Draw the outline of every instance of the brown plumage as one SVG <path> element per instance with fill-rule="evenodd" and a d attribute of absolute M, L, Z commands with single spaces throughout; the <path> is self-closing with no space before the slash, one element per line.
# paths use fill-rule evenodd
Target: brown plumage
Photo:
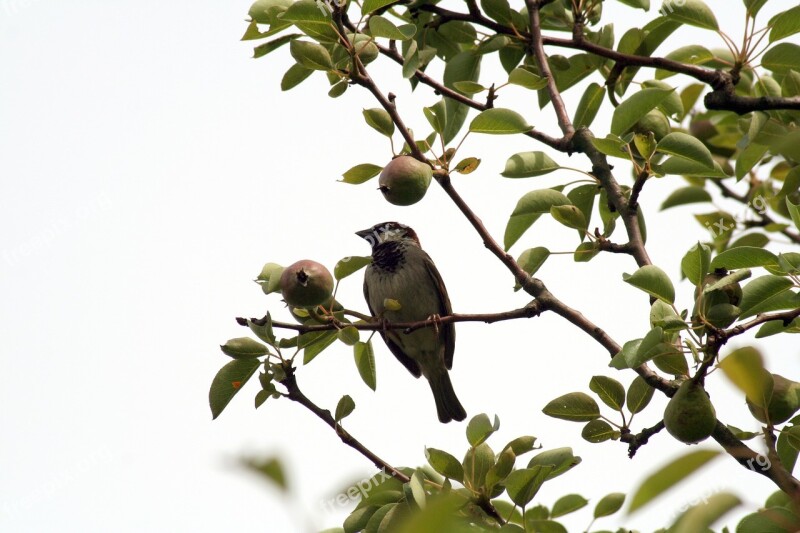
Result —
<path fill-rule="evenodd" d="M 442 278 L 432 260 L 420 246 L 416 233 L 410 228 L 396 222 L 386 222 L 356 233 L 371 244 L 373 262 L 366 269 L 364 287 L 365 298 L 372 314 L 389 322 L 415 322 L 452 314 L 451 305 Z M 439 420 L 444 423 L 454 420 L 462 420 L 467 416 L 453 389 L 448 372 L 452 366 L 455 343 L 455 325 L 450 323 L 417 329 L 407 334 L 400 330 L 388 330 L 379 332 L 392 353 L 416 377 L 423 375 L 428 380 L 434 395 Z M 384 309 L 384 303 L 388 298 L 400 302 L 400 310 Z"/>

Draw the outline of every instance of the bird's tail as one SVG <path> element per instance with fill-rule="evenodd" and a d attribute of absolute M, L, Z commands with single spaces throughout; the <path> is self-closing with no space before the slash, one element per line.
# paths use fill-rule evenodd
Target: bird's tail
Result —
<path fill-rule="evenodd" d="M 443 370 L 428 378 L 436 404 L 438 419 L 443 423 L 447 423 L 453 420 L 460 421 L 466 419 L 466 413 L 464 409 L 456 395 L 447 371 Z"/>

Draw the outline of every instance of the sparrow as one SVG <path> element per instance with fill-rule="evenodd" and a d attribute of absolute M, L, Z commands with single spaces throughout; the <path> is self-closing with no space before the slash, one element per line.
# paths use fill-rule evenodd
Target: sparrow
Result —
<path fill-rule="evenodd" d="M 388 322 L 417 322 L 431 319 L 435 325 L 417 329 L 408 333 L 398 329 L 379 331 L 392 354 L 416 377 L 425 376 L 432 390 L 440 423 L 466 419 L 466 413 L 455 393 L 448 372 L 452 366 L 455 343 L 455 328 L 453 323 L 437 324 L 436 318 L 452 314 L 451 304 L 441 276 L 430 256 L 421 248 L 419 239 L 413 229 L 397 222 L 385 222 L 355 233 L 369 242 L 372 248 L 372 262 L 365 270 L 364 295 L 372 315 Z M 399 310 L 393 305 L 385 306 L 387 300 L 399 301 Z"/>

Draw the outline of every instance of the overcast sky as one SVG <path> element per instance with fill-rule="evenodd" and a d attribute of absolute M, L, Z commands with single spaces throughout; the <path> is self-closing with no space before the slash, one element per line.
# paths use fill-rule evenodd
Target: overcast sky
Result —
<path fill-rule="evenodd" d="M 387 142 L 363 124 L 361 108 L 377 107 L 366 92 L 354 87 L 338 100 L 328 99 L 325 76 L 315 75 L 294 91 L 281 93 L 278 82 L 291 63 L 287 48 L 254 62 L 250 44 L 241 42 L 249 1 L 106 1 L 0 0 L 0 225 L 0 333 L 3 369 L 0 378 L 0 530 L 17 532 L 80 531 L 309 532 L 339 524 L 346 508 L 330 513 L 324 501 L 374 471 L 365 459 L 341 444 L 328 428 L 298 405 L 271 400 L 256 412 L 252 407 L 257 384 L 252 382 L 213 423 L 206 398 L 215 371 L 228 361 L 217 346 L 246 332 L 233 321 L 235 316 L 287 315 L 277 295 L 266 297 L 252 281 L 266 261 L 288 264 L 308 256 L 331 267 L 343 256 L 368 254 L 367 245 L 352 232 L 388 219 L 412 225 L 443 274 L 456 312 L 500 311 L 522 306 L 527 301 L 440 189 L 434 185 L 423 202 L 405 209 L 384 203 L 373 182 L 358 187 L 337 183 L 343 171 L 360 162 L 384 164 L 392 157 Z M 547 448 L 571 445 L 584 460 L 578 468 L 546 485 L 537 498 L 548 506 L 564 493 L 579 492 L 594 502 L 610 491 L 630 492 L 647 473 L 689 449 L 662 435 L 630 461 L 622 444 L 589 445 L 579 437 L 581 426 L 544 417 L 540 409 L 555 396 L 587 388 L 592 374 L 608 374 L 628 384 L 634 375 L 608 369 L 606 352 L 564 321 L 548 316 L 514 323 L 460 325 L 452 381 L 469 414 L 499 414 L 502 430 L 489 441 L 497 450 L 517 435 L 532 434 Z M 349 348 L 336 345 L 297 374 L 301 386 L 316 403 L 332 410 L 341 395 L 350 393 L 357 406 L 346 427 L 392 465 L 423 465 L 425 445 L 464 455 L 464 424 L 439 425 L 427 384 L 411 377 L 377 341 L 378 389 L 373 393 L 359 380 Z M 647 332 L 647 297 L 621 282 L 621 273 L 636 270 L 630 257 L 603 255 L 587 265 L 558 254 L 539 273 L 554 293 L 604 327 L 620 344 Z M 506 180 L 498 176 L 508 155 L 537 148 L 526 138 L 470 136 L 461 153 L 484 159 L 477 172 L 453 180 L 498 240 L 518 197 L 530 190 L 581 178 L 567 171 L 532 180 Z M 747 473 L 726 456 L 625 524 L 649 530 L 703 494 L 732 489 L 754 510 L 774 488 L 765 478 Z M 648 222 L 650 256 L 678 282 L 680 258 L 692 242 L 708 236 L 688 215 L 704 208 L 681 208 L 684 220 L 654 212 Z M 419 133 L 429 129 L 419 108 L 437 101 L 424 87 L 412 95 L 395 66 L 376 63 L 374 71 L 385 91 L 397 93 L 399 109 Z M 292 489 L 287 498 L 237 466 L 237 457 L 274 455 L 285 459 Z M 757 429 L 741 398 L 715 374 L 708 385 L 722 420 L 749 430 Z M 516 254 L 533 245 L 566 252 L 577 245 L 574 232 L 542 219 L 512 251 Z M 524 89 L 510 88 L 500 97 L 542 131 L 557 133 L 551 107 L 542 112 Z M 772 370 L 798 377 L 797 342 L 771 338 L 762 342 Z M 738 43 L 743 17 L 739 2 L 716 1 L 717 15 Z M 647 184 L 641 203 L 651 211 L 680 180 L 673 176 Z M 628 26 L 643 23 L 643 13 L 606 1 L 619 37 Z M 360 273 L 342 283 L 340 298 L 347 306 L 364 310 Z M 700 39 L 708 46 L 722 46 L 714 35 L 676 32 L 672 48 Z M 666 400 L 658 395 L 639 422 L 650 426 L 658 420 Z M 691 286 L 680 284 L 678 306 L 691 307 Z M 485 81 L 504 81 L 496 66 L 484 66 Z M 570 528 L 586 527 L 591 510 L 586 509 Z M 623 522 L 616 516 L 596 524 L 608 529 Z M 607 133 L 607 114 L 596 121 L 601 135 Z M 586 169 L 586 160 L 576 156 L 568 164 Z"/>

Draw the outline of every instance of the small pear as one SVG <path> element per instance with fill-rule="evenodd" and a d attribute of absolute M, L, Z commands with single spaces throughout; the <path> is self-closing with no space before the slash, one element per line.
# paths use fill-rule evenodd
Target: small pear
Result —
<path fill-rule="evenodd" d="M 756 405 L 747 400 L 747 405 L 754 417 L 762 423 L 766 423 L 770 422 L 774 425 L 781 424 L 789 420 L 800 408 L 800 383 L 795 382 L 777 374 L 772 374 L 773 384 L 772 395 L 766 413 L 763 408 Z"/>
<path fill-rule="evenodd" d="M 385 166 L 379 177 L 379 189 L 387 200 L 394 205 L 407 206 L 418 202 L 424 197 L 432 179 L 432 170 L 430 166 L 410 156 L 403 155 L 396 158 Z"/>
<path fill-rule="evenodd" d="M 716 412 L 704 388 L 690 379 L 683 382 L 668 404 L 664 412 L 664 421 L 667 431 L 676 439 L 687 444 L 693 444 L 703 441 L 711 435 L 716 424 Z"/>
<path fill-rule="evenodd" d="M 281 292 L 285 302 L 291 306 L 304 307 L 312 307 L 322 304 L 330 299 L 334 286 L 333 277 L 325 266 L 312 260 L 301 260 L 284 269 L 280 281 Z"/>

